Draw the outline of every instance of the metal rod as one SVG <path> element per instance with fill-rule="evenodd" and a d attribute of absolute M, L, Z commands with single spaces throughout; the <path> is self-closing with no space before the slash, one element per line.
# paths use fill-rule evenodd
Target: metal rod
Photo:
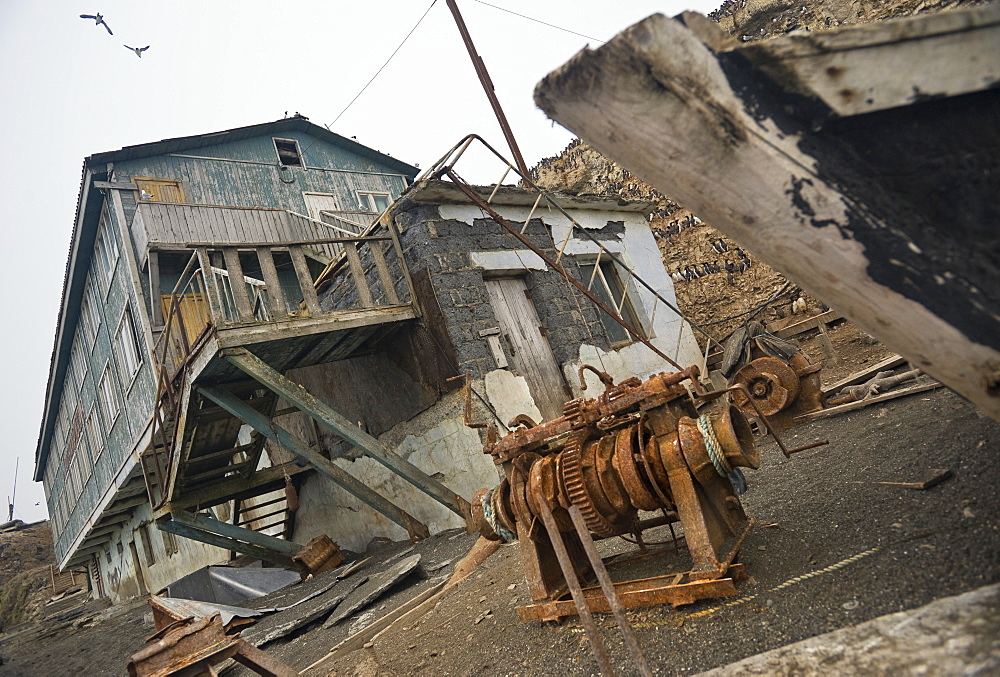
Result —
<path fill-rule="evenodd" d="M 569 513 L 585 551 L 619 627 L 634 664 L 640 675 L 647 677 L 653 674 L 647 661 L 640 648 L 636 637 L 622 605 L 618 595 L 592 539 L 588 528 L 582 514 L 577 506 L 571 505 L 568 509 Z"/>
<path fill-rule="evenodd" d="M 542 500 L 541 505 L 541 517 L 566 582 L 568 586 L 586 634 L 590 643 L 602 675 L 610 675 L 614 674 L 606 648 L 598 632 L 594 619 L 583 592 L 571 559 L 551 511 L 547 504 Z"/>
<path fill-rule="evenodd" d="M 530 174 L 510 127 L 505 116 L 482 58 L 478 55 L 464 20 L 458 8 L 455 0 L 446 0 L 449 8 L 453 15 L 481 83 L 497 118 L 509 147 L 513 155 L 518 169 L 524 175 Z"/>

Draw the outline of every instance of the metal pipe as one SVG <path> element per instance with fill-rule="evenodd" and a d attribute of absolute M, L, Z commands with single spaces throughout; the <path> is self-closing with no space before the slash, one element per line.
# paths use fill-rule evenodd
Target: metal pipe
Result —
<path fill-rule="evenodd" d="M 649 677 L 653 674 L 647 660 L 642 652 L 613 583 L 596 548 L 582 514 L 577 506 L 571 505 L 568 511 L 587 556 L 594 571 L 618 625 L 637 671 L 644 677 Z"/>
<path fill-rule="evenodd" d="M 547 503 L 543 501 L 541 505 L 541 517 L 571 595 L 579 614 L 580 620 L 590 643 L 602 675 L 610 675 L 614 674 L 606 648 L 599 634 L 593 617 L 583 592 L 572 561 L 567 551 L 554 517 Z"/>
<path fill-rule="evenodd" d="M 464 43 L 472 60 L 474 67 L 503 132 L 519 170 L 524 175 L 528 175 L 529 171 L 522 156 L 495 92 L 493 84 L 482 59 L 478 54 L 463 18 L 458 8 L 455 0 L 445 0 L 455 20 Z"/>

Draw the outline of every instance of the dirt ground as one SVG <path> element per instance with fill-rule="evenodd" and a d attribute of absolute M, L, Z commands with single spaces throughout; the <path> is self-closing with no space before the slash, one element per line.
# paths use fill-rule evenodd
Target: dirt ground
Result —
<path fill-rule="evenodd" d="M 943 388 L 805 424 L 786 433 L 789 445 L 829 438 L 831 444 L 784 459 L 770 440 L 761 442 L 762 468 L 748 475 L 750 488 L 744 499 L 748 513 L 758 521 L 739 555 L 750 576 L 733 600 L 705 600 L 679 609 L 660 607 L 629 611 L 641 646 L 658 675 L 692 674 L 819 634 L 1000 581 L 1000 538 L 995 470 L 1000 454 L 1000 425 L 985 417 L 952 392 Z M 596 662 L 575 618 L 560 623 L 520 622 L 515 607 L 529 602 L 517 544 L 504 546 L 417 623 L 391 627 L 366 648 L 356 651 L 317 675 L 493 675 L 596 674 Z M 130 655 L 142 648 L 152 629 L 146 605 L 140 603 L 104 610 L 98 603 L 40 626 L 27 625 L 0 636 L 0 675 L 121 674 Z M 366 570 L 375 573 L 406 554 L 421 553 L 421 570 L 363 612 L 328 630 L 321 627 L 322 618 L 288 637 L 267 644 L 264 648 L 301 671 L 362 624 L 374 620 L 433 585 L 476 540 L 462 531 L 440 534 L 419 544 L 376 542 L 365 555 L 373 557 Z M 687 552 L 665 545 L 652 548 L 656 556 L 630 562 L 623 556 L 611 562 L 611 576 L 620 581 L 688 569 Z M 619 674 L 634 673 L 612 617 L 598 615 L 599 625 Z M 935 468 L 949 468 L 955 477 L 931 489 L 919 492 L 876 482 L 921 481 Z M 324 582 L 318 579 L 256 601 L 252 606 L 276 604 L 287 594 L 301 594 Z M 636 550 L 619 538 L 598 543 L 605 557 Z M 831 332 L 835 345 L 850 346 L 856 338 L 847 324 Z M 648 541 L 671 541 L 668 529 L 646 532 Z M 851 359 L 856 368 L 859 361 L 881 359 L 876 353 Z"/>
<path fill-rule="evenodd" d="M 804 425 L 787 434 L 794 445 L 827 438 L 831 445 L 784 459 L 772 443 L 763 444 L 763 468 L 749 475 L 750 488 L 744 503 L 757 522 L 739 556 L 751 576 L 734 600 L 703 601 L 680 609 L 656 608 L 629 612 L 643 650 L 659 675 L 695 673 L 815 635 L 1000 581 L 1000 533 L 995 522 L 1000 502 L 994 488 L 994 470 L 1000 450 L 1000 425 L 982 416 L 952 392 L 942 389 Z M 519 621 L 515 608 L 528 602 L 516 545 L 502 547 L 475 575 L 412 628 L 394 628 L 338 665 L 336 675 L 399 674 L 488 675 L 596 674 L 596 664 L 576 620 L 561 624 Z M 684 570 L 685 556 L 670 553 L 638 567 L 613 568 L 616 580 L 646 576 L 651 563 L 663 573 Z M 598 617 L 615 666 L 625 675 L 633 671 L 611 616 Z M 935 468 L 949 468 L 956 476 L 926 492 L 876 484 L 880 481 L 921 481 Z M 600 543 L 605 555 L 632 547 L 616 539 Z M 650 532 L 649 540 L 668 539 L 669 531 Z"/>

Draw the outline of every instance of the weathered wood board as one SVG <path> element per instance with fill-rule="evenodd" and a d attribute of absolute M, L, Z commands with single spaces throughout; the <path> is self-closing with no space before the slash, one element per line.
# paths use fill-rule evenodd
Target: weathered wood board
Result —
<path fill-rule="evenodd" d="M 986 40 L 967 41 L 974 55 L 951 65 L 953 50 L 922 50 L 925 69 L 964 69 L 981 59 L 994 64 L 980 71 L 978 90 L 948 99 L 949 91 L 925 91 L 909 105 L 851 117 L 820 134 L 801 93 L 774 91 L 780 68 L 763 75 L 739 50 L 715 54 L 681 23 L 657 14 L 635 25 L 596 50 L 584 50 L 536 86 L 535 101 L 549 115 L 589 143 L 736 240 L 753 253 L 991 415 L 1000 420 L 1000 236 L 996 230 L 1000 184 L 1000 91 L 988 73 L 1000 60 L 1000 5 L 977 7 L 973 19 L 944 19 L 953 29 L 949 44 L 965 42 L 970 24 L 990 32 Z M 950 29 L 938 30 L 932 16 L 906 29 L 894 29 L 899 38 L 867 49 L 866 87 L 897 80 L 892 50 L 905 44 L 908 54 L 924 34 L 938 47 Z M 797 107 L 802 115 L 794 117 L 787 112 Z"/>

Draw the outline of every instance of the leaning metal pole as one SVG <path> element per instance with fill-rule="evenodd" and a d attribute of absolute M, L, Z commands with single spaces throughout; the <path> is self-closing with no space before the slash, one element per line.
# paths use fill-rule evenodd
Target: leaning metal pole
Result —
<path fill-rule="evenodd" d="M 526 176 L 529 172 L 496 94 L 484 62 L 477 52 L 468 29 L 458 8 L 455 0 L 447 0 L 447 4 L 454 17 L 460 33 L 468 51 L 474 67 L 503 132 L 504 136 L 513 155 L 519 171 Z"/>

